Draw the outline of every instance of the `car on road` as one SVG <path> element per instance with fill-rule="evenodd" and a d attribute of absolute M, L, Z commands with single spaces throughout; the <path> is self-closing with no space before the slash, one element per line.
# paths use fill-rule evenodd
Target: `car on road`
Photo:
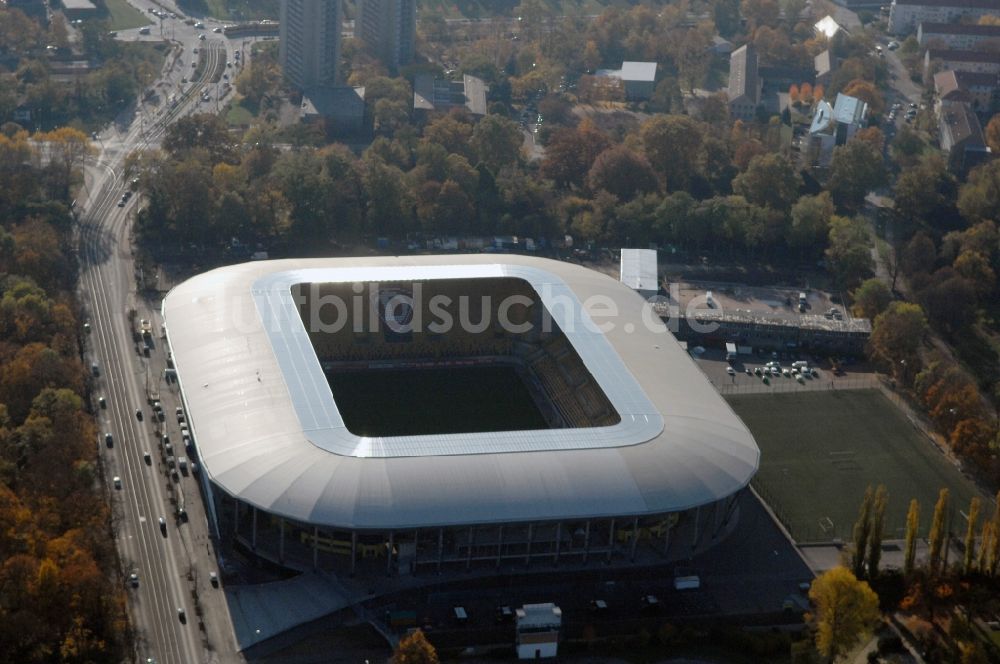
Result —
<path fill-rule="evenodd" d="M 204 34 L 199 35 L 199 41 L 205 41 L 206 39 L 206 35 Z"/>
<path fill-rule="evenodd" d="M 217 572 L 212 571 L 209 575 L 210 584 L 214 587 L 219 587 L 219 581 Z"/>
<path fill-rule="evenodd" d="M 736 372 L 734 368 L 732 366 L 728 366 L 726 369 L 727 374 L 731 376 L 735 376 Z"/>
<path fill-rule="evenodd" d="M 100 375 L 100 370 L 98 364 L 95 362 L 91 364 L 91 371 L 92 375 L 96 377 Z"/>
<path fill-rule="evenodd" d="M 216 34 L 221 34 L 223 31 L 221 27 L 216 27 L 211 31 Z"/>
<path fill-rule="evenodd" d="M 139 33 L 141 35 L 150 35 L 150 28 L 148 27 L 142 27 L 144 28 L 140 28 Z"/>
<path fill-rule="evenodd" d="M 161 516 L 158 520 L 159 527 L 162 534 L 165 537 L 167 533 L 167 526 L 165 518 Z"/>
<path fill-rule="evenodd" d="M 900 44 L 896 41 L 893 40 L 888 43 L 887 48 L 890 50 L 895 50 L 899 48 Z"/>
<path fill-rule="evenodd" d="M 109 432 L 105 434 L 105 440 L 106 446 L 110 448 L 113 447 L 113 438 L 112 434 Z"/>
<path fill-rule="evenodd" d="M 122 486 L 121 478 L 118 476 L 114 476 L 113 479 L 114 488 L 118 490 L 121 490 Z"/>
<path fill-rule="evenodd" d="M 106 401 L 104 397 L 99 397 L 98 402 L 99 407 L 102 409 L 106 409 L 107 407 Z"/>
<path fill-rule="evenodd" d="M 193 25 L 194 28 L 199 29 L 204 29 L 204 23 L 199 21 L 200 22 L 195 22 Z"/>
<path fill-rule="evenodd" d="M 139 578 L 138 573 L 134 572 L 130 574 L 129 579 L 130 584 L 133 588 L 137 588 L 139 584 Z"/>
<path fill-rule="evenodd" d="M 177 613 L 179 621 L 183 624 L 187 622 L 185 609 L 182 607 L 177 607 Z"/>
<path fill-rule="evenodd" d="M 146 451 L 143 452 L 143 457 L 144 461 L 147 465 L 151 465 L 151 456 L 150 452 Z"/>
<path fill-rule="evenodd" d="M 142 422 L 144 418 L 141 409 L 136 409 L 135 414 L 137 420 Z"/>

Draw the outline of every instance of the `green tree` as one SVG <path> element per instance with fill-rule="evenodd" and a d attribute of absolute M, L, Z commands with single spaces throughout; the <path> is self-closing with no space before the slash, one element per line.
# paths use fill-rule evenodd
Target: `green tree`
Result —
<path fill-rule="evenodd" d="M 439 660 L 435 649 L 428 641 L 421 630 L 417 629 L 411 634 L 401 639 L 392 657 L 392 664 L 438 664 Z"/>
<path fill-rule="evenodd" d="M 832 663 L 839 656 L 849 650 L 870 633 L 879 616 L 878 597 L 866 582 L 858 580 L 848 569 L 838 566 L 826 572 L 813 581 L 808 595 L 815 607 L 815 613 L 809 617 L 816 630 L 815 642 L 818 652 Z"/>
<path fill-rule="evenodd" d="M 798 249 L 802 255 L 810 251 L 816 251 L 827 243 L 830 229 L 830 221 L 834 214 L 834 208 L 831 196 L 828 192 L 822 192 L 817 195 L 804 195 L 791 207 L 791 224 L 788 240 L 790 246 Z"/>
<path fill-rule="evenodd" d="M 888 497 L 885 485 L 879 485 L 875 494 L 871 514 L 871 522 L 869 533 L 867 559 L 867 570 L 870 578 L 878 577 L 881 557 L 885 523 L 885 513 Z"/>
<path fill-rule="evenodd" d="M 919 529 L 919 502 L 915 499 L 911 499 L 907 514 L 904 553 L 903 573 L 907 576 L 911 574 L 914 568 L 915 560 L 916 546 Z"/>
<path fill-rule="evenodd" d="M 931 573 L 935 575 L 939 573 L 941 566 L 943 549 L 946 545 L 947 531 L 946 533 L 950 494 L 948 488 L 942 488 L 939 493 L 939 497 L 935 507 L 929 534 L 929 564 Z"/>
<path fill-rule="evenodd" d="M 972 573 L 976 559 L 975 552 L 975 536 L 979 513 L 981 506 L 981 500 L 977 495 L 971 498 L 968 516 L 967 528 L 964 543 L 964 549 L 963 566 L 964 574 L 968 575 Z"/>
<path fill-rule="evenodd" d="M 873 320 L 888 307 L 893 298 L 888 286 L 879 278 L 871 278 L 864 281 L 853 293 L 854 303 L 852 307 L 852 313 L 856 316 Z"/>
<path fill-rule="evenodd" d="M 873 260 L 871 255 L 867 223 L 863 219 L 855 217 L 843 217 L 834 215 L 830 220 L 829 241 L 825 254 L 829 269 L 840 284 L 845 287 L 852 287 L 858 284 L 872 272 Z"/>
<path fill-rule="evenodd" d="M 788 212 L 799 196 L 800 178 L 786 158 L 778 154 L 770 153 L 753 157 L 746 171 L 738 175 L 733 181 L 733 191 L 747 199 L 751 203 L 761 206 L 766 206 L 782 212 Z"/>
<path fill-rule="evenodd" d="M 868 142 L 861 140 L 851 140 L 847 144 L 834 148 L 828 183 L 828 188 L 837 206 L 854 211 L 860 210 L 867 193 L 887 183 L 888 178 L 881 153 Z"/>
<path fill-rule="evenodd" d="M 959 227 L 960 221 L 956 204 L 958 193 L 958 184 L 941 155 L 935 153 L 924 156 L 914 165 L 903 170 L 896 182 L 894 190 L 895 211 L 898 219 L 903 222 L 902 232 L 908 234 L 909 231 L 924 227 L 946 230 Z"/>
<path fill-rule="evenodd" d="M 728 38 L 732 37 L 740 28 L 740 5 L 739 0 L 715 0 L 712 7 L 714 22 L 721 36 Z"/>
<path fill-rule="evenodd" d="M 961 187 L 958 200 L 958 207 L 963 217 L 970 222 L 974 223 L 985 220 L 993 220 L 1000 219 L 1000 160 L 993 160 L 977 168 L 970 173 L 965 184 Z"/>

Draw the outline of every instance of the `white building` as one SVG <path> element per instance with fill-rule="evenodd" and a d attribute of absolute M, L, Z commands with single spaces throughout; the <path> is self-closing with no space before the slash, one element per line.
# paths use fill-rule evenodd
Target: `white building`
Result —
<path fill-rule="evenodd" d="M 620 265 L 620 282 L 631 288 L 647 299 L 655 295 L 658 291 L 658 275 L 657 254 L 656 250 L 630 249 L 622 248 L 621 252 Z"/>
<path fill-rule="evenodd" d="M 904 35 L 915 32 L 920 23 L 957 23 L 961 19 L 971 19 L 973 23 L 979 18 L 987 15 L 1000 16 L 1000 2 L 996 0 L 893 0 L 887 29 L 891 34 Z"/>
<path fill-rule="evenodd" d="M 959 50 L 969 50 L 978 48 L 982 44 L 991 44 L 1000 45 L 1000 25 L 988 25 L 922 22 L 919 26 L 917 32 L 917 39 L 921 46 L 926 46 L 934 44 L 941 45 L 948 49 Z"/>
<path fill-rule="evenodd" d="M 562 616 L 561 609 L 552 603 L 528 604 L 516 610 L 516 646 L 519 659 L 536 659 L 556 657 L 558 648 L 559 632 L 561 626 Z"/>
<path fill-rule="evenodd" d="M 868 104 L 859 99 L 839 93 L 832 107 L 826 100 L 818 103 L 814 117 L 810 127 L 810 138 L 819 149 L 818 164 L 823 167 L 829 164 L 834 147 L 844 144 L 854 136 L 858 130 L 864 127 L 867 120 Z"/>
<path fill-rule="evenodd" d="M 597 70 L 596 75 L 600 77 L 619 79 L 623 84 L 626 99 L 631 101 L 646 100 L 651 97 L 655 88 L 655 82 L 657 67 L 657 62 L 642 62 L 624 61 L 621 68 L 616 70 L 604 69 Z"/>

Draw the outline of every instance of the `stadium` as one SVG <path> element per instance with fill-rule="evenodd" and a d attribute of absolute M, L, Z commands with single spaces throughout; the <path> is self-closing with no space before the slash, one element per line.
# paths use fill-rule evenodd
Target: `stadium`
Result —
<path fill-rule="evenodd" d="M 524 256 L 475 255 L 342 258 L 265 261 L 224 267 L 196 276 L 172 289 L 163 302 L 163 316 L 197 457 L 200 477 L 216 535 L 243 551 L 293 569 L 321 569 L 353 574 L 417 574 L 449 567 L 568 561 L 584 564 L 636 558 L 638 546 L 665 558 L 685 556 L 722 538 L 738 516 L 736 499 L 759 467 L 759 450 L 751 435 L 640 295 L 609 276 L 573 264 Z"/>

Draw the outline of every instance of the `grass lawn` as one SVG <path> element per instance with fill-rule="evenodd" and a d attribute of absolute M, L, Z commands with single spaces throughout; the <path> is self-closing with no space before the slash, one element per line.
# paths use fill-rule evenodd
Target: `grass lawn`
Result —
<path fill-rule="evenodd" d="M 109 29 L 114 31 L 130 29 L 144 26 L 153 23 L 145 15 L 128 4 L 126 0 L 105 0 L 105 4 L 109 13 Z"/>
<path fill-rule="evenodd" d="M 265 18 L 278 19 L 279 12 L 277 0 L 205 0 L 209 15 L 219 19 L 236 20 L 253 20 Z"/>
<path fill-rule="evenodd" d="M 228 110 L 226 116 L 227 123 L 231 126 L 240 126 L 249 125 L 252 121 L 254 117 L 253 113 L 241 103 L 233 103 L 228 106 Z"/>
<path fill-rule="evenodd" d="M 882 393 L 876 390 L 845 390 L 734 396 L 726 398 L 753 433 L 761 450 L 761 465 L 754 484 L 798 542 L 849 539 L 866 486 L 884 484 L 890 494 L 886 515 L 886 539 L 903 538 L 909 501 L 916 497 L 921 507 L 921 534 L 927 533 L 939 489 L 947 486 L 951 490 L 953 530 L 963 534 L 970 497 L 981 494 L 908 420 Z M 984 512 L 992 513 L 987 499 Z"/>

